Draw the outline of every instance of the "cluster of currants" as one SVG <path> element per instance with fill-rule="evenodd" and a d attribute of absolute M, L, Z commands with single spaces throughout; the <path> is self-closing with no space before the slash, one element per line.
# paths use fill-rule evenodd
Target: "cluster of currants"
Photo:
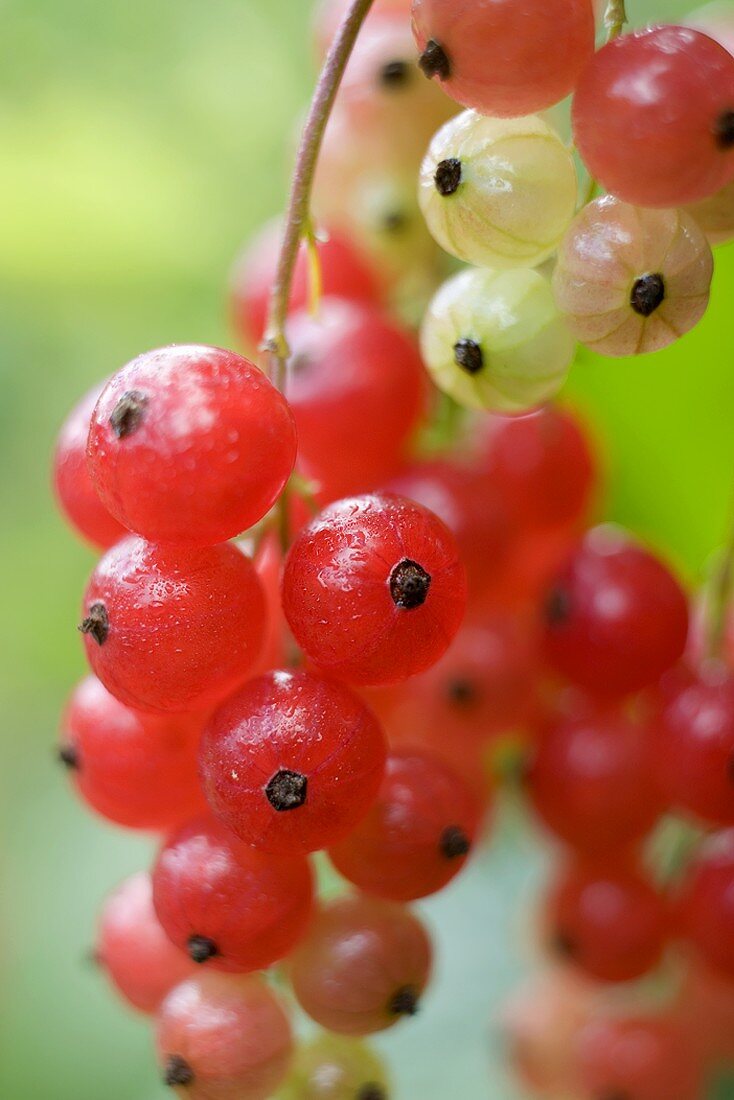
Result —
<path fill-rule="evenodd" d="M 155 1017 L 162 1077 L 187 1100 L 387 1100 L 387 1071 L 361 1039 L 415 1014 L 431 974 L 431 938 L 408 904 L 444 888 L 464 866 L 502 785 L 516 783 L 562 851 L 543 910 L 541 938 L 553 967 L 506 1015 L 517 1072 L 536 1094 L 586 1100 L 699 1100 L 711 1065 L 734 1058 L 734 644 L 713 663 L 680 584 L 660 559 L 620 529 L 588 526 L 600 480 L 598 456 L 577 414 L 551 404 L 580 341 L 608 355 L 657 350 L 696 324 L 707 304 L 713 265 L 710 244 L 734 234 L 734 56 L 701 30 L 662 26 L 622 36 L 623 4 L 608 4 L 609 42 L 596 52 L 593 0 L 412 0 L 389 0 L 375 0 L 349 61 L 326 133 L 288 297 L 286 334 L 273 333 L 267 319 L 281 254 L 281 226 L 268 227 L 236 264 L 232 300 L 237 333 L 252 356 L 287 339 L 287 399 L 251 360 L 218 348 L 180 345 L 142 354 L 80 402 L 63 427 L 54 462 L 60 507 L 80 535 L 104 551 L 84 595 L 80 629 L 92 673 L 71 694 L 58 752 L 83 800 L 108 820 L 161 837 L 153 871 L 131 877 L 104 904 L 96 955 L 125 1000 Z M 579 208 L 574 156 L 544 113 L 572 92 L 575 148 L 608 194 Z M 675 814 L 712 833 L 674 866 L 657 858 L 659 825 Z M 318 49 L 330 42 L 368 2 L 325 0 L 316 19 Z M 293 1055 L 292 1002 L 326 1031 Z M 315 899 L 314 867 L 330 882 L 338 875 L 351 890 Z M 438 246 L 471 266 L 439 285 L 449 262 Z M 410 324 L 432 296 L 417 340 Z M 637 982 L 657 975 L 655 1003 Z M 558 252 L 552 280 L 541 266 Z"/>

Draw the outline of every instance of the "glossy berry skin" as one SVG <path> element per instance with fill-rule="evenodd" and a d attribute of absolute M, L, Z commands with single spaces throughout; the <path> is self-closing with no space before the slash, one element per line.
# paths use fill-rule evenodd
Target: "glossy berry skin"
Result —
<path fill-rule="evenodd" d="M 286 561 L 282 590 L 284 611 L 297 642 L 320 669 L 361 685 L 398 682 L 430 667 L 442 656 L 459 628 L 466 608 L 466 579 L 453 536 L 438 518 L 421 506 L 391 494 L 374 494 L 342 500 L 323 511 L 296 539 Z"/>
<path fill-rule="evenodd" d="M 719 825 L 734 825 L 734 676 L 723 668 L 704 666 L 690 683 L 684 683 L 668 697 L 652 725 L 654 733 L 654 764 L 657 779 L 673 806 L 706 822 Z"/>
<path fill-rule="evenodd" d="M 288 326 L 288 338 L 292 353 L 289 365 L 288 394 L 299 434 L 299 465 L 320 484 L 327 499 L 337 499 L 347 494 L 369 490 L 389 478 L 404 463 L 409 441 L 425 410 L 427 393 L 425 372 L 414 337 L 376 308 L 332 298 L 323 301 L 317 318 L 303 312 L 293 317 Z"/>
<path fill-rule="evenodd" d="M 70 525 L 84 540 L 101 549 L 107 548 L 126 535 L 127 531 L 106 509 L 92 483 L 87 466 L 86 454 L 90 420 L 103 386 L 97 386 L 86 394 L 72 410 L 62 426 L 57 440 L 53 461 L 53 483 L 57 503 Z"/>
<path fill-rule="evenodd" d="M 362 1041 L 335 1035 L 323 1034 L 297 1050 L 292 1071 L 283 1095 L 283 1100 L 388 1100 L 391 1094 L 386 1070 L 380 1058 Z"/>
<path fill-rule="evenodd" d="M 87 454 L 91 478 L 104 504 L 121 523 L 149 540 L 192 545 L 209 545 L 227 540 L 261 520 L 279 497 L 292 471 L 296 454 L 296 436 L 292 415 L 283 397 L 253 364 L 232 352 L 203 346 L 174 346 L 143 354 L 116 373 L 102 392 L 92 417 Z"/>
<path fill-rule="evenodd" d="M 523 531 L 532 532 L 565 524 L 578 524 L 587 516 L 598 476 L 597 461 L 590 433 L 576 411 L 550 404 L 526 416 L 509 418 L 491 417 L 483 421 L 477 441 L 478 456 L 485 476 L 497 485 L 507 509 Z"/>
<path fill-rule="evenodd" d="M 343 686 L 303 672 L 273 672 L 251 681 L 215 713 L 205 730 L 200 753 L 202 781 L 211 808 L 238 837 L 262 851 L 285 854 L 306 853 L 327 847 L 349 833 L 367 812 L 376 797 L 385 768 L 386 742 L 379 724 L 360 699 Z"/>
<path fill-rule="evenodd" d="M 570 714 L 552 723 L 542 732 L 528 779 L 528 789 L 534 808 L 551 831 L 578 851 L 591 855 L 600 855 L 621 849 L 647 835 L 663 812 L 666 804 L 655 781 L 649 731 L 616 706 L 596 705 L 590 702 L 579 706 Z"/>
<path fill-rule="evenodd" d="M 326 905 L 316 915 L 305 938 L 290 959 L 290 974 L 294 993 L 304 1011 L 320 1025 L 339 1034 L 364 1035 L 390 1028 L 403 1017 L 415 1015 L 430 974 L 432 950 L 428 936 L 421 922 L 403 906 L 358 895 L 340 897 Z"/>
<path fill-rule="evenodd" d="M 487 115 L 517 117 L 552 106 L 572 91 L 581 71 L 594 50 L 594 17 L 591 0 L 525 0 L 521 3 L 495 0 L 479 4 L 474 0 L 413 0 L 413 25 L 424 71 L 428 77 L 437 77 L 448 96 Z"/>
<path fill-rule="evenodd" d="M 405 752 L 391 754 L 377 799 L 366 816 L 352 833 L 329 851 L 331 861 L 342 875 L 364 892 L 393 901 L 410 901 L 433 894 L 448 884 L 462 868 L 471 849 L 479 823 L 479 806 L 471 791 L 460 778 L 441 762 L 427 754 Z"/>
<path fill-rule="evenodd" d="M 555 304 L 548 282 L 538 272 L 527 269 L 503 271 L 467 269 L 445 282 L 432 301 L 421 326 L 421 347 L 426 365 L 436 385 L 464 407 L 511 415 L 521 414 L 551 399 L 563 385 L 574 355 L 575 343 Z"/>
<path fill-rule="evenodd" d="M 577 198 L 577 176 L 571 155 L 556 131 L 540 117 L 534 116 L 504 120 L 468 111 L 450 120 L 434 137 L 420 170 L 419 200 L 430 231 L 438 243 L 452 255 L 474 265 L 495 269 L 535 267 L 554 252 L 575 213 Z"/>
<path fill-rule="evenodd" d="M 255 349 L 264 337 L 270 296 L 275 278 L 282 233 L 282 226 L 277 221 L 267 225 L 246 248 L 237 261 L 232 275 L 231 286 L 233 318 L 238 332 L 247 347 Z M 320 269 L 322 294 L 367 304 L 379 302 L 380 292 L 377 277 L 363 257 L 344 234 L 324 229 L 316 245 Z M 306 245 L 302 243 L 298 253 L 288 311 L 294 313 L 308 306 L 310 295 L 309 263 Z"/>
<path fill-rule="evenodd" d="M 621 1017 L 611 1015 L 594 1018 L 581 1029 L 576 1039 L 576 1067 L 586 1097 L 623 1097 L 627 1100 L 698 1100 L 706 1094 L 701 1062 L 691 1039 L 690 1031 L 670 1017 Z"/>
<path fill-rule="evenodd" d="M 141 1012 L 153 1013 L 170 990 L 193 974 L 196 965 L 168 939 L 156 916 L 153 906 L 150 875 L 141 871 L 127 879 L 108 896 L 100 914 L 95 952 L 95 958 L 125 1001 Z"/>
<path fill-rule="evenodd" d="M 606 190 L 625 202 L 644 207 L 673 207 L 703 199 L 719 190 L 734 177 L 734 58 L 708 36 L 684 27 L 656 26 L 621 36 L 598 51 L 582 75 L 573 100 L 573 130 L 577 148 L 589 172 Z"/>
<path fill-rule="evenodd" d="M 307 861 L 301 857 L 267 857 L 237 839 L 224 825 L 212 819 L 200 818 L 173 834 L 160 853 L 153 872 L 154 905 L 159 919 L 170 939 L 198 962 L 219 970 L 241 972 L 264 969 L 287 954 L 302 936 L 311 914 L 312 878 Z"/>
<path fill-rule="evenodd" d="M 687 598 L 673 575 L 661 561 L 618 528 L 600 527 L 592 530 L 577 546 L 557 576 L 546 601 L 546 656 L 557 671 L 595 694 L 616 696 L 635 691 L 653 682 L 682 656 L 688 629 Z"/>
<path fill-rule="evenodd" d="M 676 907 L 676 928 L 687 942 L 691 944 L 711 971 L 730 980 L 734 980 L 734 829 L 728 828 L 707 838 L 688 869 Z"/>
<path fill-rule="evenodd" d="M 203 721 L 200 716 L 159 716 L 136 711 L 119 702 L 95 677 L 89 676 L 76 687 L 67 706 L 62 725 L 59 752 L 80 795 L 89 806 L 108 820 L 132 828 L 152 830 L 168 829 L 203 811 L 206 806 L 197 771 L 197 749 Z"/>
<path fill-rule="evenodd" d="M 95 674 L 112 694 L 126 705 L 146 711 L 165 713 L 208 709 L 243 681 L 259 656 L 265 633 L 265 603 L 261 585 L 249 559 L 236 546 L 225 544 L 209 548 L 161 547 L 130 536 L 106 553 L 91 576 L 84 598 L 81 625 L 87 657 Z"/>
<path fill-rule="evenodd" d="M 156 1021 L 156 1045 L 163 1081 L 185 1100 L 268 1100 L 284 1079 L 292 1057 L 291 1027 L 283 1005 L 261 977 L 236 977 L 211 973 L 197 975 L 173 989 L 161 1006 Z"/>
<path fill-rule="evenodd" d="M 641 977 L 656 966 L 661 959 L 669 928 L 668 912 L 663 898 L 641 873 L 630 867 L 605 860 L 601 862 L 579 862 L 569 866 L 552 889 L 548 907 L 551 948 L 562 958 L 574 964 L 590 977 L 602 982 L 627 982 Z"/>
<path fill-rule="evenodd" d="M 681 210 L 654 210 L 631 206 L 608 195 L 591 203 L 580 212 L 563 240 L 553 278 L 553 292 L 558 306 L 575 336 L 593 351 L 612 357 L 654 352 L 674 342 L 697 324 L 707 309 L 714 262 L 709 243 L 693 216 Z"/>
<path fill-rule="evenodd" d="M 413 465 L 389 482 L 386 490 L 421 504 L 439 517 L 455 536 L 461 559 L 465 566 L 470 595 L 480 595 L 495 579 L 498 571 L 509 555 L 514 530 L 508 507 L 492 478 L 472 466 L 446 460 L 434 460 Z"/>

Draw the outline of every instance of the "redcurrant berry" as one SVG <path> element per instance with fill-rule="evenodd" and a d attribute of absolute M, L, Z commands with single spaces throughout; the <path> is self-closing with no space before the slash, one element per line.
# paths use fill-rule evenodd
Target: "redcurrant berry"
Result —
<path fill-rule="evenodd" d="M 423 925 L 403 906 L 358 895 L 338 898 L 324 906 L 316 915 L 304 940 L 295 951 L 290 961 L 291 978 L 294 992 L 301 1006 L 316 1022 L 334 1032 L 350 1035 L 363 1035 L 383 1030 L 416 1013 L 431 970 L 431 944 Z"/>
<path fill-rule="evenodd" d="M 386 753 L 385 739 L 379 724 L 361 700 L 344 687 L 303 672 L 273 672 L 252 681 L 218 710 L 205 730 L 201 745 L 201 774 L 211 809 L 243 840 L 260 850 L 284 854 L 303 853 L 321 849 L 344 837 L 363 817 L 376 797 L 384 772 Z"/>
<path fill-rule="evenodd" d="M 153 909 L 151 880 L 147 873 L 140 872 L 125 880 L 106 900 L 100 915 L 95 956 L 122 997 L 135 1008 L 146 1013 L 153 1013 L 169 991 L 193 973 L 196 965 L 166 937 Z"/>
<path fill-rule="evenodd" d="M 265 603 L 261 585 L 250 561 L 236 546 L 226 544 L 200 549 L 154 545 L 131 536 L 108 551 L 92 574 L 84 599 L 81 628 L 91 668 L 109 691 L 125 704 L 145 711 L 176 712 L 209 708 L 245 680 L 261 651 L 265 628 Z"/>
<path fill-rule="evenodd" d="M 546 655 L 556 670 L 592 692 L 611 696 L 629 693 L 652 683 L 677 661 L 684 651 L 688 629 L 688 612 L 685 594 L 671 571 L 660 560 L 619 529 L 608 527 L 594 528 L 575 549 L 557 576 L 546 600 Z"/>
<path fill-rule="evenodd" d="M 589 701 L 578 706 L 572 714 L 552 724 L 543 732 L 528 778 L 529 790 L 535 809 L 553 832 L 577 850 L 590 854 L 609 852 L 641 839 L 651 830 L 666 806 L 654 778 L 649 730 L 631 718 L 619 707 L 598 705 Z"/>
<path fill-rule="evenodd" d="M 98 386 L 85 395 L 69 414 L 59 433 L 53 460 L 53 478 L 57 502 L 69 523 L 80 536 L 94 545 L 104 549 L 112 545 L 128 532 L 105 508 L 91 480 L 87 466 L 86 452 L 91 417 L 103 386 Z"/>
<path fill-rule="evenodd" d="M 579 75 L 594 50 L 594 15 L 590 0 L 526 0 L 522 4 L 493 0 L 479 4 L 474 0 L 413 0 L 413 25 L 421 55 L 420 65 L 427 76 L 437 78 L 452 98 L 487 115 L 516 117 L 546 108 L 561 100 L 573 90 Z"/>
<path fill-rule="evenodd" d="M 672 207 L 706 198 L 734 178 L 734 57 L 707 35 L 678 26 L 654 26 L 621 36 L 603 47 L 584 70 L 575 93 L 573 104 L 573 126 L 576 145 L 591 175 L 618 199 L 643 207 Z"/>
<path fill-rule="evenodd" d="M 292 471 L 296 455 L 296 436 L 292 415 L 283 397 L 253 364 L 231 352 L 209 347 L 177 346 L 146 353 L 124 367 L 108 382 L 95 408 L 89 435 L 88 456 L 90 474 L 104 504 L 121 523 L 152 541 L 204 545 L 222 542 L 258 522 L 278 499 Z"/>
<path fill-rule="evenodd" d="M 442 522 L 427 509 L 389 493 L 345 499 L 329 507 L 298 536 L 287 557 L 283 581 L 283 606 L 291 629 L 302 648 L 319 667 L 358 684 L 398 682 L 431 666 L 442 656 L 460 626 L 466 606 L 466 581 L 454 538 Z"/>
<path fill-rule="evenodd" d="M 77 686 L 66 708 L 59 746 L 59 758 L 66 766 L 81 797 L 102 816 L 118 824 L 137 829 L 168 829 L 205 810 L 206 806 L 197 771 L 197 749 L 203 721 L 201 716 L 159 716 L 136 711 L 119 702 L 95 677 L 89 676 Z"/>
<path fill-rule="evenodd" d="M 312 877 L 307 861 L 301 857 L 267 857 L 240 841 L 223 825 L 213 820 L 200 819 L 179 830 L 162 849 L 153 872 L 154 905 L 159 919 L 169 937 L 197 963 L 208 963 L 216 969 L 231 971 L 250 971 L 265 968 L 289 953 L 304 933 L 311 913 Z"/>
<path fill-rule="evenodd" d="M 669 930 L 668 912 L 664 899 L 641 872 L 621 864 L 579 862 L 568 867 L 553 888 L 549 901 L 550 947 L 563 959 L 573 963 L 592 978 L 607 982 L 626 982 L 643 976 L 660 962 Z"/>
<path fill-rule="evenodd" d="M 621 1017 L 610 1016 L 594 1019 L 581 1029 L 576 1041 L 576 1058 L 578 1074 L 586 1096 L 604 1098 L 624 1098 L 628 1100 L 699 1100 L 705 1094 L 702 1067 L 689 1032 L 673 1019 L 665 1017 Z"/>
<path fill-rule="evenodd" d="M 191 978 L 173 989 L 160 1007 L 156 1024 L 156 1044 L 164 1083 L 188 1100 L 268 1100 L 284 1079 L 291 1061 L 292 1040 L 290 1023 L 281 1002 L 259 976 L 243 977 L 206 973 Z"/>
<path fill-rule="evenodd" d="M 695 948 L 712 972 L 734 980 L 734 828 L 713 835 L 704 842 L 695 860 L 688 869 L 677 905 L 677 918 L 679 931 Z"/>
<path fill-rule="evenodd" d="M 328 852 L 337 871 L 366 893 L 396 901 L 410 901 L 436 892 L 448 884 L 463 867 L 471 850 L 479 822 L 479 805 L 464 782 L 440 761 L 426 754 L 404 752 L 391 754 L 377 800 L 353 832 Z"/>

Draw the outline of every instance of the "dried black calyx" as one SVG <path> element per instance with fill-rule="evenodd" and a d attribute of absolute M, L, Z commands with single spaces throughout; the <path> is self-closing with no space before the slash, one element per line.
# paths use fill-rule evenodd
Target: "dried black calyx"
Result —
<path fill-rule="evenodd" d="M 388 1011 L 391 1016 L 413 1016 L 417 1014 L 419 1005 L 419 995 L 413 986 L 405 986 L 398 989 L 391 998 L 388 1004 Z"/>
<path fill-rule="evenodd" d="M 106 642 L 109 634 L 109 619 L 105 605 L 101 602 L 95 602 L 89 607 L 87 616 L 83 620 L 78 628 L 81 633 L 89 635 L 101 646 Z"/>
<path fill-rule="evenodd" d="M 734 147 L 734 110 L 725 110 L 716 121 L 714 128 L 714 134 L 717 145 L 724 150 Z"/>
<path fill-rule="evenodd" d="M 389 584 L 391 597 L 396 606 L 402 609 L 409 610 L 415 609 L 423 605 L 427 598 L 432 578 L 420 564 L 410 559 L 404 559 L 393 568 L 390 575 Z"/>
<path fill-rule="evenodd" d="M 134 433 L 142 422 L 147 402 L 146 396 L 139 391 L 133 390 L 125 392 L 115 406 L 110 417 L 110 423 L 114 432 L 118 439 L 122 439 Z"/>
<path fill-rule="evenodd" d="M 573 958 L 576 953 L 576 944 L 572 936 L 563 929 L 556 929 L 551 938 L 550 945 L 553 951 L 557 954 L 565 958 Z"/>
<path fill-rule="evenodd" d="M 182 1056 L 175 1054 L 168 1057 L 165 1066 L 163 1080 L 168 1087 L 187 1086 L 193 1083 L 194 1079 L 194 1073 L 190 1066 Z"/>
<path fill-rule="evenodd" d="M 79 754 L 77 748 L 71 744 L 62 744 L 57 751 L 57 759 L 63 766 L 70 770 L 76 770 L 79 766 Z"/>
<path fill-rule="evenodd" d="M 443 47 L 434 39 L 430 39 L 419 59 L 419 65 L 424 74 L 430 79 L 436 76 L 441 80 L 447 80 L 451 75 L 451 62 Z"/>
<path fill-rule="evenodd" d="M 567 622 L 570 617 L 571 611 L 571 602 L 568 594 L 563 588 L 553 588 L 546 598 L 544 608 L 546 621 L 550 627 L 560 626 Z"/>
<path fill-rule="evenodd" d="M 443 831 L 440 842 L 440 850 L 442 855 L 447 859 L 451 860 L 464 857 L 469 853 L 471 847 L 471 843 L 465 831 L 459 826 L 449 826 Z"/>
<path fill-rule="evenodd" d="M 644 317 L 649 317 L 661 304 L 665 297 L 665 284 L 662 275 L 655 273 L 648 273 L 637 278 L 633 285 L 630 295 L 630 305 L 635 312 Z"/>
<path fill-rule="evenodd" d="M 396 59 L 388 62 L 381 68 L 379 79 L 382 85 L 389 88 L 397 88 L 405 86 L 410 81 L 411 69 L 410 65 L 405 59 Z"/>
<path fill-rule="evenodd" d="M 481 371 L 484 366 L 484 357 L 482 349 L 480 345 L 471 339 L 462 339 L 454 345 L 454 359 L 457 365 L 468 373 L 473 375 Z"/>
<path fill-rule="evenodd" d="M 308 781 L 307 777 L 300 773 L 285 769 L 280 769 L 270 780 L 265 790 L 266 796 L 272 807 L 278 812 L 287 812 L 301 807 L 307 800 Z"/>
<path fill-rule="evenodd" d="M 217 946 L 210 938 L 198 935 L 192 935 L 187 942 L 187 950 L 190 957 L 196 964 L 203 964 L 212 958 L 218 956 L 219 952 Z"/>
<path fill-rule="evenodd" d="M 469 679 L 456 678 L 450 681 L 446 687 L 446 696 L 449 702 L 461 707 L 466 707 L 471 705 L 477 700 L 478 692 L 475 684 Z"/>
<path fill-rule="evenodd" d="M 448 197 L 456 193 L 462 181 L 462 162 L 456 158 L 449 158 L 440 162 L 437 167 L 434 178 L 436 189 L 442 197 Z"/>
<path fill-rule="evenodd" d="M 360 1087 L 355 1100 L 387 1100 L 387 1094 L 383 1087 L 378 1084 L 372 1083 L 368 1083 Z"/>

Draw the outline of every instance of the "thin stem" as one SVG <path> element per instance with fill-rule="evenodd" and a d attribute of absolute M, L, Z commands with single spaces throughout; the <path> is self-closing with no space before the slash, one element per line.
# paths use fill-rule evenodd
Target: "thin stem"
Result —
<path fill-rule="evenodd" d="M 710 659 L 721 659 L 723 655 L 728 615 L 734 594 L 734 524 L 725 548 L 711 579 L 707 612 L 707 623 L 705 653 Z"/>
<path fill-rule="evenodd" d="M 310 223 L 310 204 L 315 172 L 324 134 L 345 69 L 363 22 L 374 0 L 352 0 L 327 56 L 311 105 L 298 152 L 277 271 L 271 298 L 265 339 L 261 349 L 266 353 L 269 377 L 283 390 L 289 351 L 285 334 L 285 327 L 295 266 L 301 241 Z"/>
<path fill-rule="evenodd" d="M 604 25 L 607 32 L 607 42 L 613 41 L 621 34 L 627 22 L 627 17 L 625 4 L 625 0 L 608 0 L 605 12 L 604 21 Z"/>

